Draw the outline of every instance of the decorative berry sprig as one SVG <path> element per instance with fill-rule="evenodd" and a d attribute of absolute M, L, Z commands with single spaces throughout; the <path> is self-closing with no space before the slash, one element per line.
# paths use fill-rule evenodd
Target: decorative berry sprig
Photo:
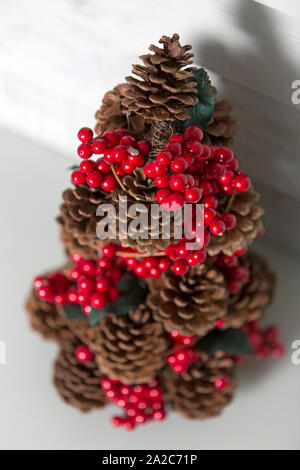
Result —
<path fill-rule="evenodd" d="M 101 385 L 107 398 L 113 403 L 124 410 L 124 416 L 114 416 L 111 420 L 112 425 L 116 427 L 123 427 L 127 430 L 132 430 L 137 426 L 153 420 L 160 421 L 164 420 L 166 415 L 162 398 L 162 391 L 159 385 L 159 379 L 154 379 L 147 384 L 131 385 L 123 385 L 120 381 L 107 378 L 102 378 Z"/>
<path fill-rule="evenodd" d="M 211 258 L 214 264 L 219 267 L 224 275 L 227 285 L 228 289 L 231 294 L 235 294 L 240 291 L 244 284 L 248 283 L 250 279 L 250 273 L 248 267 L 244 266 L 239 258 L 241 254 L 245 253 L 246 250 L 238 250 L 239 257 L 238 255 L 229 256 L 222 253 L 216 256 Z"/>
<path fill-rule="evenodd" d="M 91 129 L 84 127 L 78 131 L 78 137 L 81 142 L 77 150 L 78 156 L 83 159 L 78 170 L 73 171 L 70 178 L 75 185 L 82 185 L 87 184 L 90 188 L 97 189 L 101 189 L 108 192 L 113 191 L 119 184 L 122 186 L 121 178 L 126 174 L 132 174 L 135 168 L 143 165 L 150 150 L 150 146 L 146 141 L 138 140 L 126 130 L 122 128 L 105 132 L 99 136 L 94 137 Z M 103 155 L 96 160 L 90 159 L 94 155 Z"/>
<path fill-rule="evenodd" d="M 196 361 L 199 359 L 200 355 L 199 351 L 193 348 L 197 339 L 193 336 L 183 336 L 178 333 L 178 331 L 172 331 L 169 335 L 172 340 L 172 346 L 171 344 L 172 353 L 167 356 L 167 362 L 173 369 L 176 373 L 181 374 L 188 369 L 191 363 Z"/>
<path fill-rule="evenodd" d="M 285 352 L 285 348 L 283 344 L 279 338 L 279 329 L 275 326 L 270 326 L 264 329 L 259 322 L 250 322 L 243 326 L 242 330 L 248 335 L 249 341 L 253 349 L 255 357 L 260 360 L 262 360 L 272 356 L 277 359 L 282 357 Z"/>
<path fill-rule="evenodd" d="M 96 261 L 84 259 L 79 254 L 72 254 L 72 260 L 74 264 L 70 272 L 70 279 L 60 273 L 55 272 L 43 277 L 40 276 L 34 279 L 34 284 L 37 294 L 41 299 L 60 305 L 70 304 L 75 305 L 80 304 L 83 314 L 88 316 L 93 308 L 97 309 L 101 309 L 109 302 L 114 302 L 120 297 L 120 291 L 117 285 L 123 274 L 124 270 L 124 264 L 120 258 L 115 257 L 116 246 L 112 244 L 108 244 L 102 249 L 103 256 Z"/>

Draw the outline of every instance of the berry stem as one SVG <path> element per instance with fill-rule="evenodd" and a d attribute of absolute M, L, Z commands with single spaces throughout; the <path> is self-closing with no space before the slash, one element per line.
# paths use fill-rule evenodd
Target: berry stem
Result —
<path fill-rule="evenodd" d="M 235 198 L 235 193 L 231 195 L 229 199 L 226 207 L 224 211 L 225 213 L 229 212 L 231 208 Z"/>
<path fill-rule="evenodd" d="M 111 167 L 112 172 L 118 183 L 122 189 L 122 190 L 128 194 L 129 194 L 128 190 L 126 188 L 123 184 L 116 172 L 114 167 L 112 164 Z"/>

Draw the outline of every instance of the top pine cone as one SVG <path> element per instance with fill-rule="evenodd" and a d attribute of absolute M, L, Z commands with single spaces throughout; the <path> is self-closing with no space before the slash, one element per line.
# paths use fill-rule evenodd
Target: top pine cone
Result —
<path fill-rule="evenodd" d="M 122 102 L 122 104 L 129 114 L 134 113 L 142 116 L 146 119 L 159 121 L 176 120 L 184 120 L 190 117 L 185 108 L 194 105 L 198 102 L 197 93 L 197 84 L 193 79 L 193 73 L 194 67 L 186 67 L 192 63 L 191 59 L 194 55 L 190 51 L 191 45 L 180 46 L 179 38 L 178 34 L 174 34 L 171 38 L 164 35 L 159 41 L 163 46 L 162 48 L 152 45 L 148 48 L 154 53 L 143 55 L 140 57 L 145 65 L 133 65 L 132 73 L 139 77 L 138 79 L 131 76 L 125 78 L 130 85 L 130 88 L 124 90 L 125 97 Z"/>

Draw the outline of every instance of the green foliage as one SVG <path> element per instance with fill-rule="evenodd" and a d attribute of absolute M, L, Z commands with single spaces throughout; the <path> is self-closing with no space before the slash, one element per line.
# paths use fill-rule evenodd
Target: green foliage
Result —
<path fill-rule="evenodd" d="M 209 333 L 198 341 L 196 348 L 201 351 L 201 350 L 206 352 L 210 355 L 212 355 L 218 351 L 222 351 L 234 355 L 249 355 L 253 354 L 253 350 L 250 344 L 248 339 L 248 335 L 239 329 L 230 328 L 224 331 L 222 330 L 216 329 Z"/>

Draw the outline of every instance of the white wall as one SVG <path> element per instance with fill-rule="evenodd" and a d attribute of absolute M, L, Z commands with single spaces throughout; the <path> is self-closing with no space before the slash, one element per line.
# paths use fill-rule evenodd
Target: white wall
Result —
<path fill-rule="evenodd" d="M 270 229 L 270 237 L 282 241 L 297 250 L 300 228 L 289 229 L 290 207 L 300 209 L 300 187 L 296 178 L 300 173 L 300 106 L 291 104 L 291 83 L 300 77 L 299 51 L 300 47 L 300 1 L 263 0 L 259 3 L 252 0 L 170 0 L 152 0 L 151 6 L 146 0 L 25 0 L 0 0 L 0 124 L 39 140 L 69 154 L 70 158 L 75 155 L 77 129 L 83 125 L 94 125 L 93 115 L 104 93 L 130 73 L 130 64 L 137 61 L 137 56 L 144 53 L 151 42 L 156 42 L 162 34 L 180 33 L 183 42 L 193 44 L 197 63 L 206 66 L 213 74 L 214 80 L 224 95 L 232 100 L 240 125 L 236 148 L 245 168 L 258 183 L 264 194 L 264 202 L 271 210 L 267 219 Z M 285 221 L 285 234 L 281 234 L 278 228 L 278 220 Z M 261 4 L 272 4 L 273 8 Z"/>

